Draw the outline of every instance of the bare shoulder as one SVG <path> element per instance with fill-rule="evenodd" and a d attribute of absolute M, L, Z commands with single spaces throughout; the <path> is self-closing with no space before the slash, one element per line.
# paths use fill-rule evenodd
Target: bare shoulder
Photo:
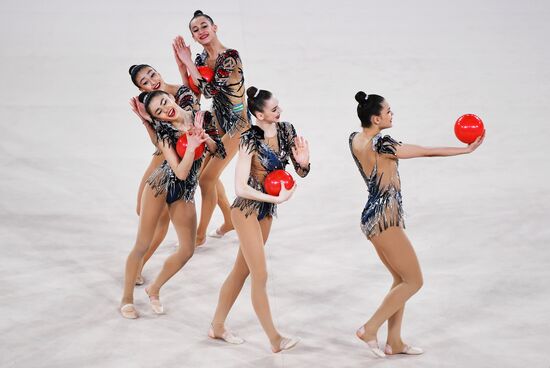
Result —
<path fill-rule="evenodd" d="M 362 134 L 358 132 L 353 132 L 350 136 L 349 141 L 350 139 L 350 148 L 351 148 L 353 152 L 361 152 L 366 148 L 368 141 L 367 137 L 366 137 Z"/>

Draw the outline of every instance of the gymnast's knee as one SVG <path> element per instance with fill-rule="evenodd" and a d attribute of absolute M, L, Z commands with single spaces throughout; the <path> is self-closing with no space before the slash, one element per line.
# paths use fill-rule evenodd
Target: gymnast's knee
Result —
<path fill-rule="evenodd" d="M 199 184 L 201 191 L 210 190 L 211 190 L 215 187 L 218 180 L 218 178 L 213 175 L 209 175 L 208 173 L 202 173 L 204 174 L 200 176 L 199 180 Z"/>
<path fill-rule="evenodd" d="M 409 285 L 411 285 L 412 286 L 415 293 L 419 291 L 422 288 L 423 284 L 423 278 L 421 274 L 420 276 L 412 278 L 412 279 L 408 281 Z"/>
<path fill-rule="evenodd" d="M 232 270 L 231 275 L 234 280 L 242 281 L 246 280 L 246 279 L 250 273 L 248 269 L 243 269 L 235 267 Z"/>
<path fill-rule="evenodd" d="M 394 275 L 392 286 L 391 287 L 392 289 L 402 283 L 403 283 L 403 279 L 399 277 L 395 277 Z"/>
<path fill-rule="evenodd" d="M 141 242 L 137 242 L 132 250 L 130 254 L 131 257 L 132 255 L 140 259 L 142 259 L 146 253 L 149 247 L 149 243 Z"/>
<path fill-rule="evenodd" d="M 178 256 L 179 260 L 185 263 L 186 262 L 190 259 L 191 259 L 194 254 L 195 247 L 187 247 L 189 248 L 180 249 L 178 252 Z"/>
<path fill-rule="evenodd" d="M 259 272 L 251 273 L 251 275 L 252 283 L 257 286 L 264 286 L 267 284 L 268 276 L 267 271 L 257 271 Z"/>

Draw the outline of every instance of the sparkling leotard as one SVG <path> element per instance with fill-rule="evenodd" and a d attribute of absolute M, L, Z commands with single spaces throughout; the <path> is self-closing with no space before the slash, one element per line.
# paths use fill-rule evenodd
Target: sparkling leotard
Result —
<path fill-rule="evenodd" d="M 285 122 L 279 122 L 277 125 L 277 134 L 273 137 L 265 137 L 264 132 L 261 128 L 255 125 L 242 134 L 240 140 L 240 146 L 245 148 L 252 156 L 250 174 L 248 181 L 248 185 L 257 190 L 265 193 L 263 182 L 267 174 L 275 170 L 284 170 L 290 159 L 292 162 L 296 172 L 300 177 L 306 177 L 310 170 L 310 165 L 306 168 L 302 168 L 296 161 L 291 149 L 295 144 L 296 132 L 292 124 Z M 240 209 L 247 217 L 253 213 L 257 215 L 258 221 L 268 216 L 276 215 L 276 206 L 275 204 L 237 197 L 231 207 Z"/>
<path fill-rule="evenodd" d="M 198 87 L 203 95 L 207 98 L 213 98 L 212 109 L 212 113 L 214 117 L 214 124 L 220 127 L 225 135 L 226 133 L 232 136 L 238 132 L 250 127 L 251 116 L 248 111 L 245 96 L 245 91 L 243 70 L 242 63 L 238 51 L 231 49 L 227 49 L 219 54 L 215 62 L 214 69 L 214 78 L 209 83 L 204 79 L 200 79 Z M 205 50 L 203 53 L 197 55 L 195 62 L 196 66 L 203 66 L 207 65 L 208 54 Z"/>
<path fill-rule="evenodd" d="M 198 184 L 198 176 L 205 154 L 204 152 L 201 157 L 193 162 L 190 172 L 185 180 L 179 180 L 166 160 L 152 173 L 147 182 L 155 192 L 155 196 L 166 193 L 166 201 L 170 204 L 177 200 L 182 199 L 186 201 L 193 201 L 195 191 Z M 178 140 L 182 133 L 171 124 L 167 122 L 159 121 L 154 121 L 152 124 L 157 134 L 158 141 L 164 141 L 167 146 L 174 149 Z M 219 134 L 213 123 L 212 115 L 206 111 L 204 118 L 204 128 L 207 134 L 213 139 L 216 144 L 216 151 L 211 153 L 216 157 L 225 158 L 225 150 Z M 176 101 L 184 110 L 196 113 L 195 109 L 198 105 L 195 95 L 186 87 L 182 85 L 176 94 Z"/>
<path fill-rule="evenodd" d="M 402 205 L 401 187 L 398 169 L 398 160 L 396 156 L 396 147 L 399 143 L 387 135 L 383 137 L 379 134 L 372 138 L 371 149 L 362 150 L 358 156 L 354 153 L 352 142 L 357 132 L 353 132 L 349 138 L 350 150 L 360 172 L 367 185 L 369 197 L 361 216 L 361 228 L 364 234 L 370 239 L 392 226 L 405 227 Z M 365 173 L 370 171 L 369 176 Z"/>

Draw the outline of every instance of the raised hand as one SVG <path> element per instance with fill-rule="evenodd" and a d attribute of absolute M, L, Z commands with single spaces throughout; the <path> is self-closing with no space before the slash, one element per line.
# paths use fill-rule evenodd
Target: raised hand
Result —
<path fill-rule="evenodd" d="M 178 68 L 184 68 L 185 66 L 183 62 L 180 58 L 177 51 L 176 47 L 174 43 L 175 41 L 172 43 L 172 47 L 174 55 L 175 60 L 178 66 Z"/>
<path fill-rule="evenodd" d="M 299 136 L 294 139 L 295 144 L 292 148 L 292 152 L 294 157 L 296 161 L 300 166 L 304 168 L 308 166 L 309 162 L 309 148 L 307 140 L 303 137 Z"/>
<path fill-rule="evenodd" d="M 178 61 L 185 65 L 193 64 L 190 47 L 185 44 L 183 37 L 178 35 L 173 41 L 172 45 L 178 63 Z"/>
<path fill-rule="evenodd" d="M 133 97 L 130 101 L 130 105 L 135 114 L 141 119 L 143 123 L 150 123 L 152 120 L 150 115 L 149 115 L 145 109 L 144 104 L 139 101 L 138 97 Z"/>
<path fill-rule="evenodd" d="M 158 139 L 155 130 L 151 124 L 150 115 L 146 112 L 144 107 L 137 97 L 133 97 L 130 101 L 131 108 L 141 120 L 147 131 L 152 143 L 158 148 Z"/>

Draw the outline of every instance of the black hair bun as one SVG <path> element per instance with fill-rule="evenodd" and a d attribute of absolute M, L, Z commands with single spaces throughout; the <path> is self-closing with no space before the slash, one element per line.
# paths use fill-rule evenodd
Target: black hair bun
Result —
<path fill-rule="evenodd" d="M 362 104 L 366 102 L 367 96 L 365 92 L 361 91 L 360 91 L 356 93 L 355 97 L 356 101 L 360 104 Z"/>
<path fill-rule="evenodd" d="M 143 92 L 138 96 L 138 100 L 142 103 L 144 103 L 144 101 L 146 97 L 148 94 L 148 92 Z"/>
<path fill-rule="evenodd" d="M 201 10 L 196 10 L 194 13 L 194 17 L 196 17 L 200 16 L 204 14 Z"/>
<path fill-rule="evenodd" d="M 132 65 L 129 69 L 129 74 L 131 75 L 133 70 L 138 66 L 136 65 Z"/>
<path fill-rule="evenodd" d="M 246 92 L 249 99 L 250 98 L 254 98 L 258 90 L 256 87 L 252 86 L 248 88 Z"/>

